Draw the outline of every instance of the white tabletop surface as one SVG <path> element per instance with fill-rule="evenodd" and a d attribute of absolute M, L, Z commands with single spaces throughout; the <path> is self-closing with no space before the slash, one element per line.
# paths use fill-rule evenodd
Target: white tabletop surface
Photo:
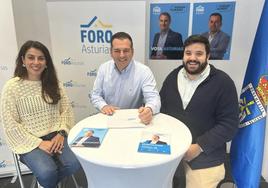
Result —
<path fill-rule="evenodd" d="M 180 121 L 170 116 L 159 113 L 153 117 L 152 123 L 144 128 L 133 128 L 113 129 L 109 129 L 100 147 L 99 148 L 79 147 L 71 147 L 72 151 L 79 157 L 92 163 L 99 165 L 121 168 L 139 168 L 157 165 L 164 163 L 179 157 L 185 153 L 190 145 L 192 137 L 188 128 Z M 142 133 L 145 131 L 162 133 L 170 135 L 171 154 L 163 154 L 143 153 L 137 152 Z M 107 128 L 107 124 L 108 116 L 100 113 L 99 114 L 91 116 L 77 123 L 71 130 L 68 137 L 68 142 L 69 144 L 84 127 L 95 128 Z M 131 109 L 130 112 L 138 109 Z"/>

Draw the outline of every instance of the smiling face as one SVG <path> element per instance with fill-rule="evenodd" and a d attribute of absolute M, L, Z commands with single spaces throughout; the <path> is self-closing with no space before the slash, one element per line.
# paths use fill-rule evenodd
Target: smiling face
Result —
<path fill-rule="evenodd" d="M 28 49 L 24 57 L 21 57 L 27 71 L 27 79 L 30 80 L 40 80 L 42 72 L 43 72 L 46 67 L 46 60 L 44 55 L 43 52 L 35 48 L 31 48 L 29 49 Z"/>
<path fill-rule="evenodd" d="M 118 69 L 121 71 L 127 67 L 131 61 L 133 56 L 134 51 L 132 47 L 131 46 L 131 41 L 128 39 L 117 39 L 117 38 L 113 40 L 112 43 L 111 55 Z"/>
<path fill-rule="evenodd" d="M 197 75 L 201 73 L 206 67 L 208 63 L 207 62 L 209 58 L 209 53 L 207 56 L 205 46 L 203 43 L 194 43 L 185 47 L 183 59 L 183 64 L 187 74 L 192 75 Z"/>

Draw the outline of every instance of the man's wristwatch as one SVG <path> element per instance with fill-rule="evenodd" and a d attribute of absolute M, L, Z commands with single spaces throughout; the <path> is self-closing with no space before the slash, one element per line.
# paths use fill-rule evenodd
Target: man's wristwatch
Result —
<path fill-rule="evenodd" d="M 64 137 L 67 137 L 67 134 L 65 130 L 60 130 L 58 131 L 57 132 L 57 133 Z"/>

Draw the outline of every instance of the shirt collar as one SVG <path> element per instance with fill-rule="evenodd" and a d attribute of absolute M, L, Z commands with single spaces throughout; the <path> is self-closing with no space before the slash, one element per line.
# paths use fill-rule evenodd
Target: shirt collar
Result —
<path fill-rule="evenodd" d="M 210 66 L 208 63 L 207 65 L 203 72 L 200 73 L 196 79 L 197 80 L 201 79 L 208 76 L 210 72 Z M 189 79 L 186 71 L 184 67 L 183 66 L 182 72 L 183 76 L 187 79 Z"/>
<path fill-rule="evenodd" d="M 169 29 L 165 31 L 161 31 L 160 34 L 161 36 L 166 35 L 169 31 Z"/>
<path fill-rule="evenodd" d="M 134 63 L 133 59 L 132 59 L 126 68 L 121 71 L 118 69 L 114 61 L 113 60 L 113 64 L 114 70 L 115 70 L 119 73 L 121 74 L 122 73 L 129 72 L 131 69 Z"/>
<path fill-rule="evenodd" d="M 217 33 L 213 33 L 209 32 L 209 36 L 213 37 L 212 38 L 217 35 L 220 31 L 215 32 Z"/>

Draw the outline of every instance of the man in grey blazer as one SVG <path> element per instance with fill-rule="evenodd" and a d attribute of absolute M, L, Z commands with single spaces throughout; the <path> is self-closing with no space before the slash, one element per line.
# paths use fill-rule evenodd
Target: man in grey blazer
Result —
<path fill-rule="evenodd" d="M 210 30 L 209 32 L 206 32 L 201 35 L 204 36 L 207 38 L 208 38 L 210 45 L 210 59 L 223 59 L 224 55 L 226 52 L 229 45 L 230 40 L 230 36 L 221 30 L 222 22 L 222 15 L 219 13 L 212 13 L 210 16 L 208 25 Z"/>

